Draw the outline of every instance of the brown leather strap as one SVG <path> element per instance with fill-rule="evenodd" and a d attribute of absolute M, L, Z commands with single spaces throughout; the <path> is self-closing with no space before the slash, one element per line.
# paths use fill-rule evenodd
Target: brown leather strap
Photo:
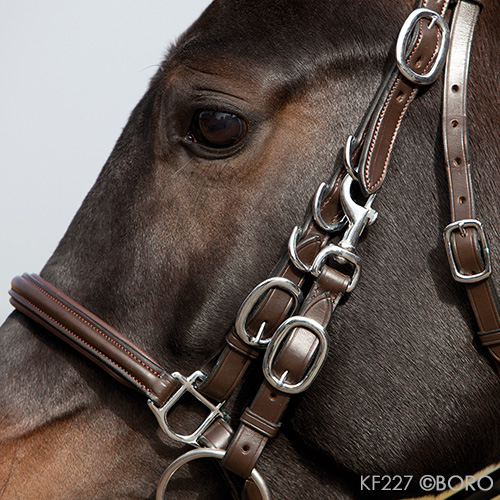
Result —
<path fill-rule="evenodd" d="M 245 478 L 249 477 L 268 440 L 276 434 L 279 428 L 282 416 L 292 396 L 277 389 L 264 381 L 251 405 L 246 409 L 241 418 L 241 424 L 227 451 L 222 463 L 223 467 Z M 350 279 L 342 273 L 326 266 L 325 269 L 313 286 L 299 314 L 304 317 L 313 319 L 325 327 L 329 322 L 335 308 L 341 297 L 345 292 Z M 307 370 L 315 353 L 318 342 L 316 337 L 309 330 L 302 328 L 296 328 L 291 332 L 276 359 L 274 369 L 281 374 L 287 372 L 286 378 L 287 382 L 294 383 L 298 382 Z"/>
<path fill-rule="evenodd" d="M 469 61 L 473 35 L 480 8 L 475 2 L 460 1 L 455 8 L 445 78 L 443 104 L 443 139 L 450 195 L 450 203 L 451 219 L 456 229 L 452 231 L 445 231 L 445 242 L 448 247 L 448 254 L 455 279 L 461 280 L 456 271 L 465 277 L 477 276 L 487 268 L 489 257 L 482 237 L 483 227 L 476 219 L 474 197 L 469 160 L 466 115 L 467 88 Z M 462 280 L 465 284 L 468 296 L 480 330 L 480 340 L 489 350 L 500 374 L 500 346 L 497 340 L 497 332 L 500 328 L 500 320 L 489 279 L 478 280 Z"/>
<path fill-rule="evenodd" d="M 157 405 L 161 406 L 178 387 L 178 383 L 156 362 L 124 336 L 37 275 L 24 274 L 13 279 L 10 292 L 12 305 L 64 340 L 79 351 L 91 359 L 119 381 L 142 392 Z"/>
<path fill-rule="evenodd" d="M 200 385 L 199 390 L 206 396 L 218 401 L 227 399 L 244 375 L 252 360 L 260 356 L 262 350 L 250 346 L 241 341 L 232 329 L 226 337 L 227 346 L 223 351 L 212 368 L 203 370 L 209 372 L 205 381 Z M 276 329 L 290 313 L 291 299 L 289 295 L 282 290 L 276 288 L 269 292 L 262 302 L 257 307 L 247 326 L 250 333 L 254 335 L 264 324 L 263 339 L 271 338 Z M 309 265 L 329 240 L 329 235 L 310 220 L 306 227 L 302 239 L 297 248 L 297 252 L 301 261 Z M 337 222 L 341 219 L 343 214 L 340 203 L 340 184 L 346 172 L 342 172 L 333 176 L 332 188 L 321 204 L 321 210 L 322 218 L 330 224 Z M 302 287 L 307 278 L 307 274 L 297 269 L 290 261 L 287 253 L 275 269 L 273 276 L 283 277 Z"/>
<path fill-rule="evenodd" d="M 388 91 L 382 93 L 364 132 L 357 132 L 358 136 L 364 135 L 363 144 L 359 159 L 359 167 L 358 176 L 365 195 L 373 194 L 380 189 L 386 177 L 390 155 L 403 117 L 418 91 L 419 85 L 406 79 L 399 71 L 395 70 L 392 77 L 392 83 L 388 87 Z M 434 62 L 441 42 L 441 33 L 437 26 L 429 29 L 430 20 L 422 19 L 419 23 L 419 31 L 417 39 L 406 61 L 409 68 L 418 74 L 425 74 Z M 443 15 L 448 3 L 446 0 L 424 0 L 421 6 Z"/>
<path fill-rule="evenodd" d="M 206 396 L 219 401 L 227 399 L 243 376 L 251 361 L 260 356 L 261 350 L 243 342 L 232 329 L 226 338 L 227 346 L 208 375 L 206 380 L 198 389 Z M 265 322 L 263 338 L 270 338 L 278 326 L 283 322 L 290 310 L 291 298 L 287 293 L 279 289 L 273 289 L 266 296 L 249 321 L 247 327 L 250 333 L 255 334 Z M 297 270 L 287 258 L 276 275 L 285 278 L 300 286 L 304 283 L 305 273 Z M 300 245 L 298 253 L 305 262 L 311 262 L 319 251 L 321 243 L 319 238 L 309 238 Z"/>

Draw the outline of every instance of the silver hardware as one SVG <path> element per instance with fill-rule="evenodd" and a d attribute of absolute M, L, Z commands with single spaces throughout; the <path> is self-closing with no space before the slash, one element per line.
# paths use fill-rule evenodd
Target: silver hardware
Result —
<path fill-rule="evenodd" d="M 281 387 L 284 384 L 289 373 L 289 371 L 287 370 L 285 370 L 280 378 L 279 383 Z"/>
<path fill-rule="evenodd" d="M 289 280 L 281 277 L 272 277 L 262 282 L 254 288 L 246 298 L 242 304 L 237 315 L 235 326 L 236 331 L 240 338 L 247 344 L 256 347 L 265 348 L 270 341 L 270 338 L 262 340 L 265 323 L 262 324 L 255 338 L 246 331 L 246 322 L 249 315 L 258 301 L 271 289 L 278 288 L 288 292 L 294 301 L 294 309 L 292 315 L 296 313 L 303 299 L 303 295 L 301 290 L 296 284 Z"/>
<path fill-rule="evenodd" d="M 291 394 L 297 394 L 307 389 L 314 380 L 322 366 L 327 354 L 328 348 L 328 339 L 325 329 L 316 321 L 307 317 L 297 316 L 286 319 L 280 326 L 273 337 L 265 353 L 263 361 L 263 370 L 266 380 L 274 387 L 280 391 Z M 305 374 L 299 382 L 292 384 L 286 383 L 285 379 L 288 374 L 288 369 L 278 378 L 273 371 L 273 365 L 274 361 L 290 331 L 296 328 L 305 328 L 316 336 L 319 342 L 317 349 L 317 353 L 312 363 Z"/>
<path fill-rule="evenodd" d="M 315 194 L 313 201 L 312 213 L 315 221 L 318 226 L 327 232 L 335 232 L 340 230 L 344 227 L 347 222 L 347 218 L 345 216 L 338 222 L 332 224 L 328 224 L 323 218 L 321 212 L 321 205 L 326 195 L 326 191 L 332 189 L 326 182 L 322 182 L 318 188 Z"/>
<path fill-rule="evenodd" d="M 167 487 L 169 482 L 173 475 L 179 468 L 193 460 L 201 458 L 214 458 L 220 460 L 224 458 L 226 451 L 213 448 L 206 448 L 204 449 L 198 449 L 189 451 L 182 455 L 170 464 L 170 465 L 164 472 L 157 487 L 156 500 L 164 500 Z M 263 478 L 254 467 L 251 473 L 250 477 L 256 486 L 260 493 L 262 500 L 272 500 L 270 492 Z"/>
<path fill-rule="evenodd" d="M 335 256 L 336 260 L 342 264 L 349 263 L 355 267 L 349 283 L 345 291 L 349 293 L 357 286 L 361 271 L 361 258 L 355 254 L 346 249 L 334 244 L 330 244 L 321 250 L 317 255 L 311 267 L 311 275 L 318 277 L 323 270 L 325 260 L 331 255 Z"/>
<path fill-rule="evenodd" d="M 449 29 L 444 19 L 437 13 L 429 9 L 421 8 L 413 11 L 406 20 L 403 25 L 399 34 L 396 45 L 396 57 L 397 65 L 401 73 L 410 81 L 418 85 L 428 85 L 434 82 L 437 78 L 442 70 L 445 63 L 447 50 L 449 41 Z M 442 33 L 442 39 L 434 62 L 430 70 L 423 74 L 418 74 L 410 68 L 406 60 L 414 40 L 414 36 L 416 25 L 422 19 L 427 19 L 431 21 L 431 25 L 427 27 L 429 29 L 436 24 Z"/>
<path fill-rule="evenodd" d="M 378 214 L 371 206 L 377 194 L 370 195 L 364 206 L 358 205 L 352 198 L 351 193 L 351 189 L 354 179 L 350 176 L 346 176 L 341 185 L 341 203 L 344 211 L 349 221 L 348 227 L 342 239 L 339 243 L 339 246 L 350 251 L 354 249 L 366 225 L 371 225 L 376 221 Z"/>
<path fill-rule="evenodd" d="M 302 231 L 300 226 L 295 226 L 291 234 L 289 239 L 288 246 L 289 255 L 290 259 L 295 266 L 297 268 L 303 272 L 307 273 L 311 271 L 311 266 L 304 264 L 300 259 L 298 255 L 297 249 L 298 239 Z"/>
<path fill-rule="evenodd" d="M 195 388 L 194 384 L 198 381 L 202 381 L 207 377 L 200 371 L 196 371 L 186 378 L 176 371 L 170 375 L 182 385 L 160 409 L 150 400 L 148 400 L 148 405 L 155 415 L 162 430 L 173 440 L 199 447 L 201 446 L 198 441 L 202 436 L 203 432 L 219 417 L 229 421 L 228 417 L 221 409 L 226 401 L 214 405 L 209 401 Z M 193 396 L 209 410 L 209 414 L 204 421 L 193 433 L 186 435 L 178 434 L 171 429 L 168 423 L 167 417 L 169 412 L 187 391 Z"/>
<path fill-rule="evenodd" d="M 465 219 L 449 224 L 445 229 L 443 235 L 448 258 L 452 275 L 457 282 L 468 283 L 474 283 L 486 279 L 490 276 L 492 271 L 490 254 L 483 226 L 481 222 L 475 219 Z M 466 236 L 465 228 L 473 228 L 479 237 L 479 246 L 478 250 L 482 253 L 484 264 L 484 268 L 482 271 L 472 275 L 467 275 L 460 272 L 457 265 L 453 251 L 451 237 L 452 233 L 458 229 L 462 237 Z"/>
<path fill-rule="evenodd" d="M 358 170 L 352 166 L 352 156 L 353 142 L 355 142 L 357 148 L 358 141 L 353 135 L 349 135 L 346 142 L 344 149 L 344 164 L 346 169 L 348 173 L 352 178 L 357 180 L 358 176 Z"/>

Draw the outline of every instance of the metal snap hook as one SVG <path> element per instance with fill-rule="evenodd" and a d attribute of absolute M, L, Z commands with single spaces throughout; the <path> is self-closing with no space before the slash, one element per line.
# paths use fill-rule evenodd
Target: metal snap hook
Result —
<path fill-rule="evenodd" d="M 226 451 L 213 448 L 206 448 L 202 449 L 197 449 L 189 451 L 182 455 L 170 464 L 170 465 L 164 472 L 157 487 L 156 500 L 167 500 L 165 495 L 168 484 L 174 473 L 181 467 L 191 461 L 201 458 L 215 458 L 220 460 L 224 458 Z M 261 495 L 262 500 L 272 500 L 270 492 L 263 478 L 254 467 L 250 476 L 250 477 L 257 487 Z"/>
<path fill-rule="evenodd" d="M 351 191 L 352 185 L 355 181 L 351 176 L 346 176 L 341 185 L 341 204 L 348 221 L 348 227 L 342 239 L 338 245 L 346 250 L 353 251 L 362 233 L 367 225 L 371 225 L 376 221 L 378 214 L 372 207 L 373 202 L 377 194 L 373 194 L 369 196 L 364 206 L 357 203 L 353 200 Z"/>

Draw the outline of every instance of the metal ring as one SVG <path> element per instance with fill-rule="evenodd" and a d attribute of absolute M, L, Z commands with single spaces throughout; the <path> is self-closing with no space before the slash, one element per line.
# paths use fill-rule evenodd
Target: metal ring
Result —
<path fill-rule="evenodd" d="M 164 500 L 167 486 L 174 473 L 181 467 L 191 461 L 200 458 L 215 458 L 220 460 L 224 458 L 226 451 L 213 448 L 190 450 L 171 463 L 169 467 L 164 472 L 157 487 L 156 500 Z M 250 477 L 260 492 L 262 500 L 272 500 L 270 492 L 262 476 L 261 476 L 254 467 Z"/>
<path fill-rule="evenodd" d="M 325 196 L 325 191 L 328 189 L 332 189 L 323 181 L 319 186 L 315 194 L 313 201 L 312 212 L 314 220 L 318 226 L 327 232 L 334 232 L 338 231 L 344 227 L 348 220 L 345 214 L 342 219 L 338 223 L 328 224 L 323 218 L 321 212 L 321 204 L 324 200 Z"/>
<path fill-rule="evenodd" d="M 356 141 L 356 148 L 359 142 L 353 135 L 349 135 L 346 141 L 344 149 L 344 165 L 348 173 L 354 180 L 358 180 L 358 170 L 352 166 L 352 145 L 353 141 Z"/>
<path fill-rule="evenodd" d="M 289 255 L 290 259 L 295 266 L 296 267 L 303 272 L 309 273 L 312 267 L 303 263 L 300 259 L 298 255 L 297 248 L 297 244 L 299 236 L 301 229 L 299 226 L 295 226 L 291 234 L 289 239 L 288 246 Z"/>
<path fill-rule="evenodd" d="M 294 300 L 294 309 L 291 315 L 295 314 L 301 303 L 303 298 L 302 290 L 294 282 L 282 277 L 272 277 L 262 282 L 255 287 L 246 298 L 242 304 L 238 312 L 235 324 L 235 328 L 238 335 L 246 344 L 260 348 L 265 348 L 272 338 L 262 340 L 263 327 L 261 327 L 256 337 L 251 336 L 246 329 L 246 322 L 249 315 L 261 297 L 270 290 L 276 288 L 281 289 L 289 293 Z"/>

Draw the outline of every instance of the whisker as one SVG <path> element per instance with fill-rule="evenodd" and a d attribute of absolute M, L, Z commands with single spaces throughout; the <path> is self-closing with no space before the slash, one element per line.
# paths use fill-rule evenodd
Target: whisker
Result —
<path fill-rule="evenodd" d="M 193 158 L 190 158 L 187 162 L 183 164 L 180 168 L 173 173 L 173 175 L 175 175 L 177 174 L 186 167 L 193 161 Z"/>

